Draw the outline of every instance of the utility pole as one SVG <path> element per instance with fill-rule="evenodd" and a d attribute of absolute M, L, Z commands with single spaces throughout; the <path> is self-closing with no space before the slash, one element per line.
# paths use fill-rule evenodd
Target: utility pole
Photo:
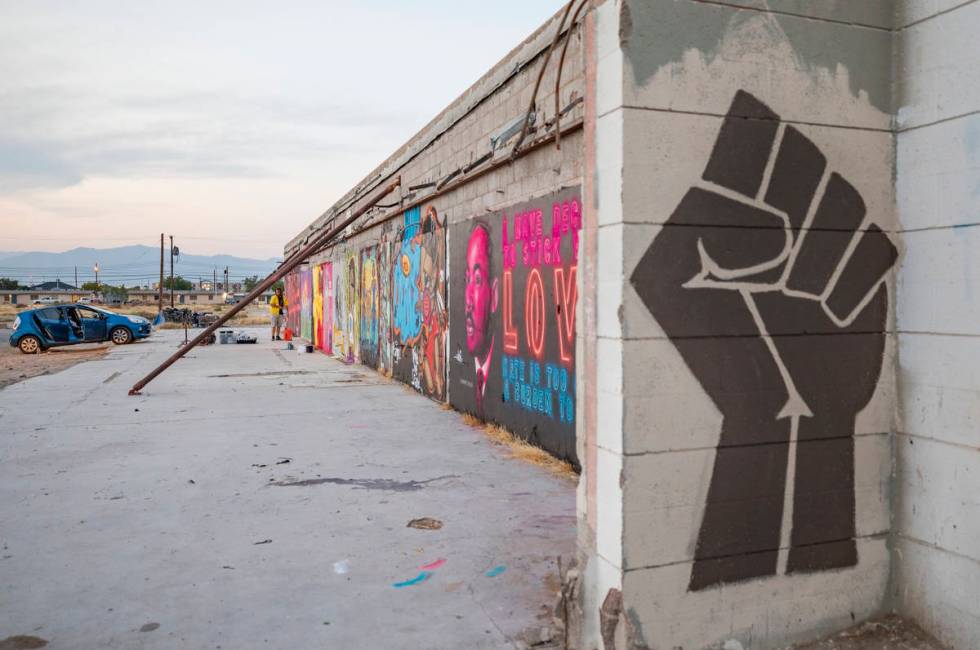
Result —
<path fill-rule="evenodd" d="M 159 306 L 158 311 L 162 312 L 163 308 L 164 290 L 164 234 L 161 232 L 160 247 L 160 262 L 159 273 L 158 298 Z"/>
<path fill-rule="evenodd" d="M 74 284 L 77 290 L 79 286 L 78 283 L 77 264 L 74 268 Z"/>
<path fill-rule="evenodd" d="M 174 236 L 170 235 L 170 304 L 171 308 L 174 308 L 174 286 L 173 263 L 173 237 Z"/>
<path fill-rule="evenodd" d="M 213 303 L 216 287 L 216 269 L 217 268 L 213 267 L 213 278 L 211 288 L 211 294 L 210 298 Z"/>

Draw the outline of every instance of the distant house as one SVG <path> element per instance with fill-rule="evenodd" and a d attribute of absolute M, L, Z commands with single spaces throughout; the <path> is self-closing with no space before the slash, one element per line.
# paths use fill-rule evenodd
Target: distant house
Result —
<path fill-rule="evenodd" d="M 46 282 L 30 286 L 29 289 L 35 291 L 76 291 L 80 290 L 76 287 L 67 283 L 63 282 L 59 280 Z"/>

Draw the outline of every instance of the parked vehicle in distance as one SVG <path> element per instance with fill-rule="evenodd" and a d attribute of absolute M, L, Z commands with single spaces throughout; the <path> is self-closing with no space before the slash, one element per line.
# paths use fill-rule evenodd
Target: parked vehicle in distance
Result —
<path fill-rule="evenodd" d="M 119 314 L 105 309 L 79 304 L 67 304 L 23 311 L 15 318 L 9 342 L 12 347 L 17 347 L 25 354 L 38 353 L 51 347 L 111 341 L 115 344 L 120 345 L 148 337 L 151 332 L 151 324 L 146 318 Z"/>
<path fill-rule="evenodd" d="M 81 304 L 89 304 L 93 303 L 93 299 L 90 297 L 81 297 L 78 302 Z"/>
<path fill-rule="evenodd" d="M 52 304 L 57 304 L 57 299 L 52 296 L 44 296 L 34 301 L 33 304 L 37 305 Z"/>

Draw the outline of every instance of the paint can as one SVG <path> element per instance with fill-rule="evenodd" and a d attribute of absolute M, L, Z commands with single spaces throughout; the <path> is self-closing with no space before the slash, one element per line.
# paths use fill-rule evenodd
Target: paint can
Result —
<path fill-rule="evenodd" d="M 284 349 L 289 350 L 293 350 L 295 349 L 294 346 L 291 342 L 287 342 L 286 348 Z"/>

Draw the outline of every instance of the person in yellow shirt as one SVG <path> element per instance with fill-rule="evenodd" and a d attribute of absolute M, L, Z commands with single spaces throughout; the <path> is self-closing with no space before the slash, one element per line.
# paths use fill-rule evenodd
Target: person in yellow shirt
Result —
<path fill-rule="evenodd" d="M 282 287 L 277 287 L 269 302 L 271 315 L 272 333 L 272 341 L 282 340 L 280 335 L 282 327 L 284 323 L 288 306 L 288 302 L 285 297 Z"/>

